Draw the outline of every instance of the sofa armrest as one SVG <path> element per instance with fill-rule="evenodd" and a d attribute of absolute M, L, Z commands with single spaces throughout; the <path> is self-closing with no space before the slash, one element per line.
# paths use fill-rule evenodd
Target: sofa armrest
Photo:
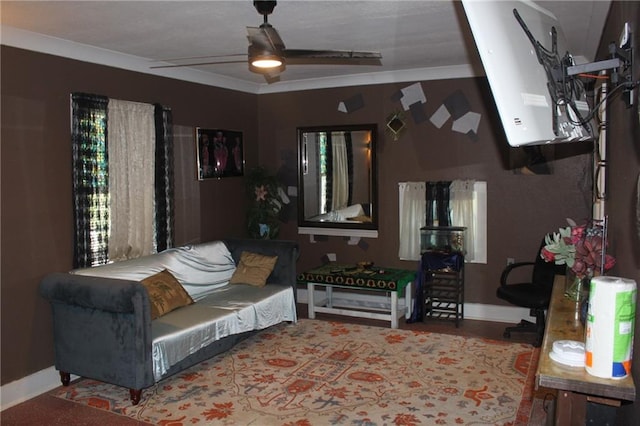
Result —
<path fill-rule="evenodd" d="M 40 294 L 51 303 L 53 323 L 55 367 L 61 372 L 82 376 L 137 390 L 151 386 L 154 382 L 152 367 L 152 342 L 150 305 L 148 295 L 143 285 L 138 282 L 64 273 L 53 273 L 46 276 L 40 284 Z"/>
<path fill-rule="evenodd" d="M 273 271 L 267 280 L 267 284 L 274 283 L 289 285 L 294 289 L 294 296 L 297 292 L 297 280 L 296 263 L 299 256 L 299 247 L 296 241 L 277 240 L 237 239 L 225 239 L 224 242 L 231 253 L 237 266 L 241 253 L 244 251 L 271 256 L 279 256 Z"/>
<path fill-rule="evenodd" d="M 72 274 L 68 273 L 53 273 L 45 276 L 40 285 L 40 295 L 51 302 L 55 302 L 112 312 L 130 313 L 135 311 L 134 300 L 142 300 L 144 305 L 149 306 L 147 293 L 140 282 Z"/>

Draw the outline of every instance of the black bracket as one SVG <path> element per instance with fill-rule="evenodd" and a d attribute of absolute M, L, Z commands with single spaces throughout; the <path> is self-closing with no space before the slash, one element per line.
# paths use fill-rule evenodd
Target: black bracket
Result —
<path fill-rule="evenodd" d="M 632 47 L 630 42 L 621 48 L 617 47 L 616 43 L 612 42 L 609 46 L 610 59 L 578 65 L 568 66 L 565 71 L 567 77 L 572 77 L 581 74 L 599 72 L 605 70 L 612 70 L 610 74 L 610 80 L 614 89 L 621 85 L 624 85 L 623 91 L 627 108 L 631 107 L 633 101 L 632 96 L 632 92 L 635 86 L 632 73 L 633 67 L 633 54 Z"/>

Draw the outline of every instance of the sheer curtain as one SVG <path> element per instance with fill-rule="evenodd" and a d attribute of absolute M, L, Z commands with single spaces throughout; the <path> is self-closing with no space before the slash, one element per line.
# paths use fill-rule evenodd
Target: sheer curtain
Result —
<path fill-rule="evenodd" d="M 426 184 L 423 182 L 402 182 L 398 184 L 399 186 L 399 258 L 403 260 L 420 260 L 420 227 L 425 226 L 426 208 Z"/>
<path fill-rule="evenodd" d="M 111 229 L 108 248 L 110 262 L 147 255 L 155 251 L 154 224 L 155 130 L 154 105 L 110 99 L 108 109 L 108 140 Z"/>
<path fill-rule="evenodd" d="M 332 200 L 331 211 L 343 208 L 348 205 L 349 197 L 349 170 L 348 163 L 347 146 L 344 134 L 340 132 L 336 132 L 331 134 L 332 148 L 333 169 L 332 178 Z"/>
<path fill-rule="evenodd" d="M 466 252 L 465 259 L 472 262 L 475 258 L 475 254 L 474 250 L 475 244 L 474 237 L 476 233 L 475 226 L 474 192 L 475 180 L 453 180 L 450 186 L 450 205 L 452 222 L 452 226 L 461 226 L 466 227 L 464 236 Z"/>

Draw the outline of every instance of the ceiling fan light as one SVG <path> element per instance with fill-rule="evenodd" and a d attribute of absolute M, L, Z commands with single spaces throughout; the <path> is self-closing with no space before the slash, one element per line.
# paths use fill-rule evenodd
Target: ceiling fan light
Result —
<path fill-rule="evenodd" d="M 279 67 L 284 63 L 281 58 L 275 55 L 261 55 L 251 59 L 251 66 L 262 69 L 267 69 Z"/>

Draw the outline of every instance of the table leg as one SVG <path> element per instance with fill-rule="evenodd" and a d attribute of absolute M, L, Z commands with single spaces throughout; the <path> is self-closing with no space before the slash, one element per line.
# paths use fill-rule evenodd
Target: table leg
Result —
<path fill-rule="evenodd" d="M 579 394 L 569 391 L 560 390 L 558 391 L 554 423 L 557 426 L 571 426 L 586 425 L 585 421 L 586 399 L 585 395 Z"/>
<path fill-rule="evenodd" d="M 315 319 L 315 304 L 314 295 L 315 287 L 313 283 L 309 282 L 307 283 L 308 311 L 308 315 L 309 319 Z"/>
<path fill-rule="evenodd" d="M 397 329 L 398 327 L 398 295 L 397 291 L 391 291 L 391 328 L 393 329 Z"/>
<path fill-rule="evenodd" d="M 413 304 L 412 291 L 413 282 L 409 282 L 407 286 L 405 288 L 405 319 L 410 319 L 412 312 L 413 308 Z"/>
<path fill-rule="evenodd" d="M 326 287 L 325 285 L 326 302 L 326 306 L 329 308 L 333 308 L 332 299 L 332 287 L 328 285 Z"/>

